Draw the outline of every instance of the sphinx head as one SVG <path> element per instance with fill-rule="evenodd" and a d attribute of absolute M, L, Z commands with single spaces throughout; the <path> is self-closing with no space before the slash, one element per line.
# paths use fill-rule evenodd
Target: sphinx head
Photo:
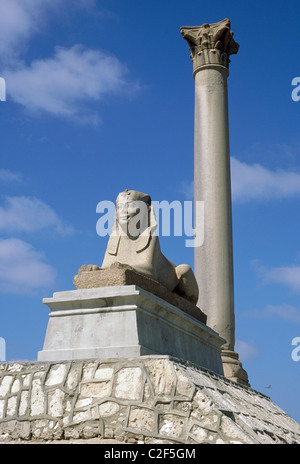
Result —
<path fill-rule="evenodd" d="M 150 195 L 137 191 L 127 189 L 118 195 L 116 202 L 116 225 L 119 230 L 119 234 L 126 235 L 131 238 L 136 238 L 151 228 L 151 221 L 152 217 L 151 212 L 152 208 Z"/>

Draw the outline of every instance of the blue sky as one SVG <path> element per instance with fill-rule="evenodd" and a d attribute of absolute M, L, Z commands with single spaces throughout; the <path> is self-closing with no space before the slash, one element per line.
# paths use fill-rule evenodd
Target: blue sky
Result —
<path fill-rule="evenodd" d="M 96 205 L 103 200 L 114 201 L 120 191 L 129 188 L 146 192 L 156 201 L 192 200 L 193 156 L 194 82 L 188 48 L 179 31 L 182 25 L 198 25 L 230 18 L 235 39 L 240 45 L 239 53 L 231 58 L 229 84 L 229 109 L 232 180 L 236 327 L 237 350 L 248 374 L 252 387 L 267 395 L 299 422 L 300 418 L 299 390 L 300 363 L 292 360 L 292 340 L 300 335 L 300 149 L 299 130 L 300 102 L 292 100 L 292 80 L 299 75 L 299 33 L 300 3 L 294 0 L 269 2 L 150 0 L 0 0 L 0 74 L 7 82 L 6 102 L 0 102 L 1 132 L 0 197 L 0 336 L 6 340 L 6 360 L 35 360 L 43 345 L 49 310 L 41 301 L 55 292 L 74 289 L 72 281 L 80 265 L 91 263 L 101 265 L 108 240 L 96 234 Z M 173 262 L 193 264 L 193 249 L 185 247 L 185 237 L 161 237 L 162 250 Z"/>

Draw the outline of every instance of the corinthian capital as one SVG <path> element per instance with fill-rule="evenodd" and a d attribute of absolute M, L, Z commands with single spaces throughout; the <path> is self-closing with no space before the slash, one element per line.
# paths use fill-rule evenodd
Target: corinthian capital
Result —
<path fill-rule="evenodd" d="M 188 43 L 191 53 L 191 57 L 193 61 L 194 75 L 202 66 L 211 64 L 220 65 L 228 68 L 230 60 L 229 55 L 238 53 L 239 45 L 233 38 L 233 33 L 230 29 L 230 19 L 225 19 L 217 23 L 209 24 L 203 24 L 202 26 L 188 27 L 183 26 L 180 30 L 183 37 Z"/>

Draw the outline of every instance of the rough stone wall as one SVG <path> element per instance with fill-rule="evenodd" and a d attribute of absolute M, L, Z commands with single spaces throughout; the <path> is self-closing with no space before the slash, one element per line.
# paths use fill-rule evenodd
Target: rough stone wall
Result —
<path fill-rule="evenodd" d="M 300 426 L 278 407 L 266 396 L 191 364 L 166 356 L 144 356 L 133 359 L 92 360 L 57 362 L 16 362 L 0 364 L 0 442 L 4 443 L 13 440 L 37 441 L 90 439 L 97 437 L 104 439 L 113 439 L 126 443 L 170 443 L 179 444 L 220 443 L 300 443 Z"/>

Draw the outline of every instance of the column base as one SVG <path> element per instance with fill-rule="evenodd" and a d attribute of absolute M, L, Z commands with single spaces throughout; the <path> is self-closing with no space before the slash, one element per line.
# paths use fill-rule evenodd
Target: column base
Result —
<path fill-rule="evenodd" d="M 230 380 L 234 381 L 243 385 L 250 387 L 250 385 L 247 372 L 243 369 L 241 361 L 238 360 L 239 356 L 236 352 L 229 350 L 223 350 L 222 348 L 221 353 L 222 362 L 223 364 L 224 376 Z"/>

